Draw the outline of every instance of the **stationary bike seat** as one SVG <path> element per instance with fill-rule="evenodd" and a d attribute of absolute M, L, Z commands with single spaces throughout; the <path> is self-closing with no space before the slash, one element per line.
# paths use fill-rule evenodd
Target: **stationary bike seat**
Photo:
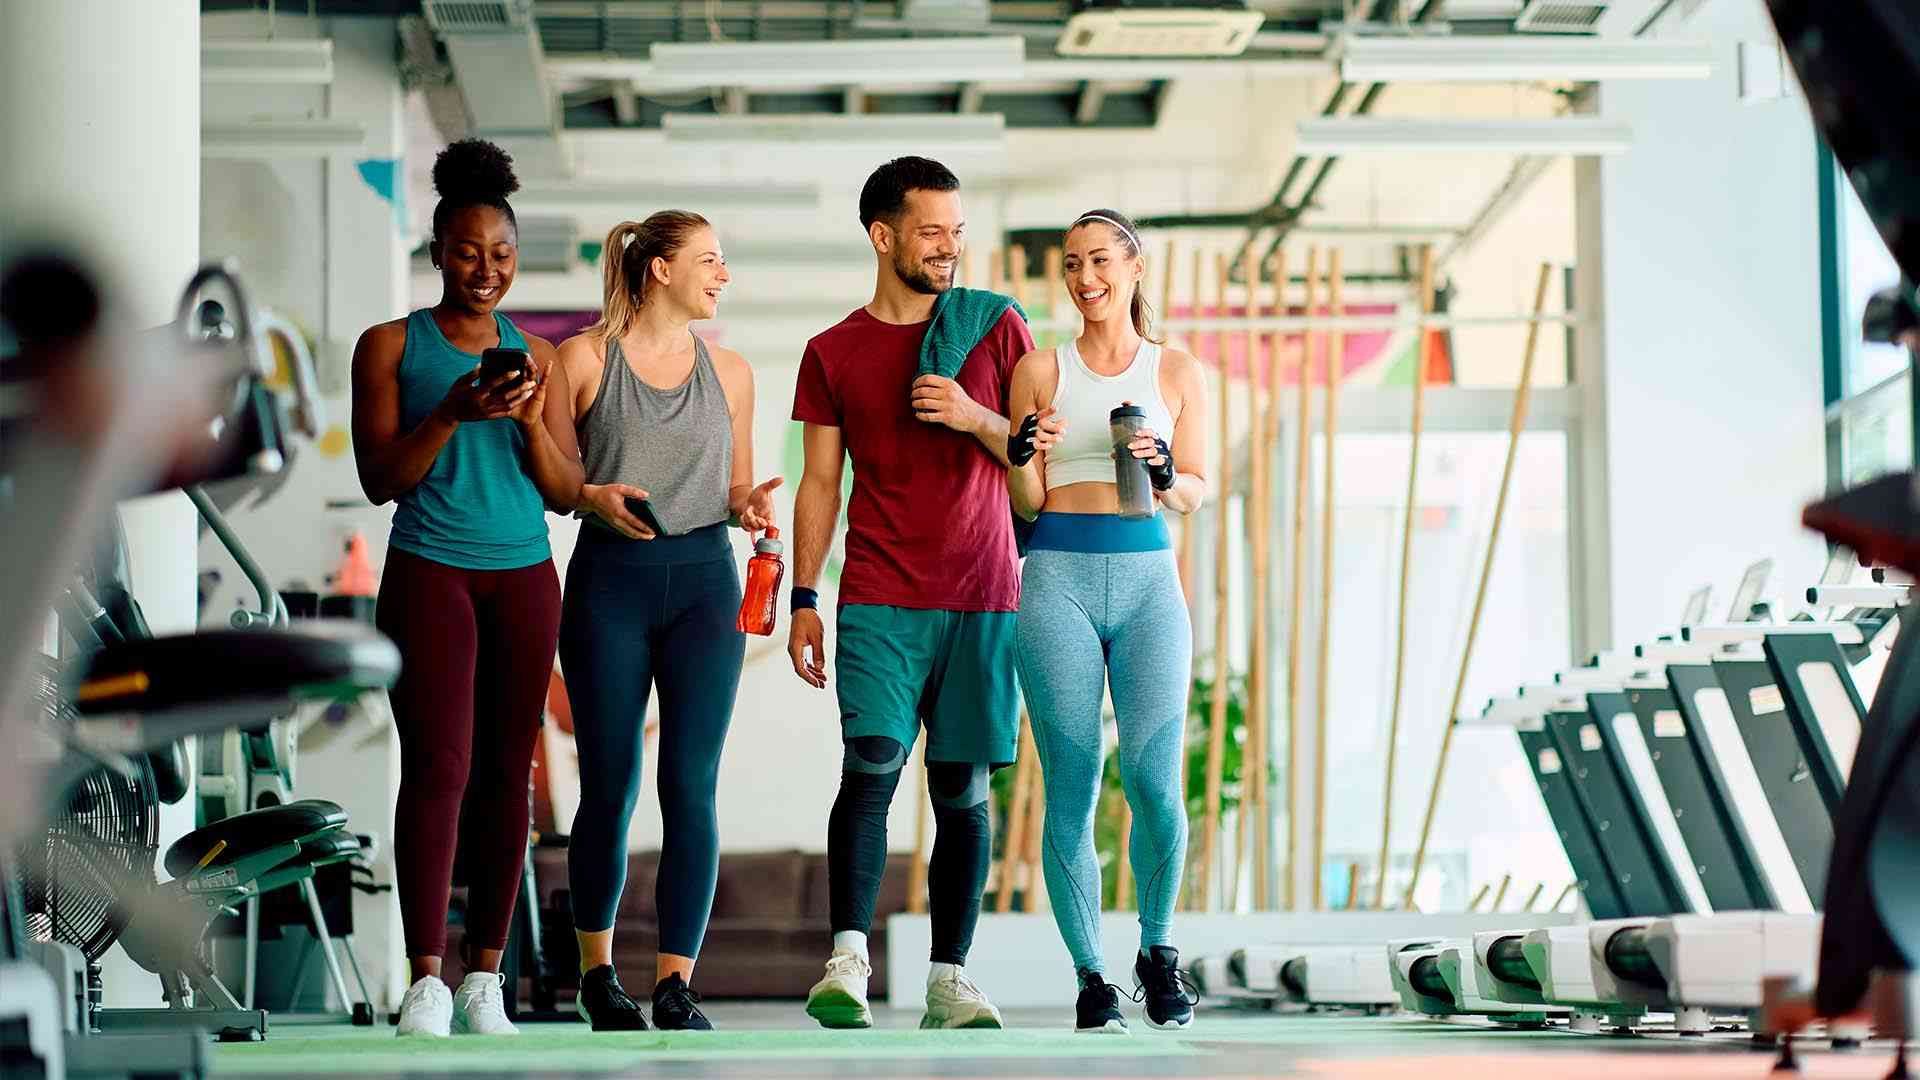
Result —
<path fill-rule="evenodd" d="M 312 840 L 301 843 L 300 861 L 308 865 L 323 866 L 351 859 L 359 855 L 363 847 L 357 836 L 343 829 L 326 833 Z"/>
<path fill-rule="evenodd" d="M 188 833 L 168 848 L 163 865 L 175 880 L 201 869 L 219 868 L 277 845 L 296 842 L 305 846 L 332 831 L 340 830 L 348 821 L 348 813 L 338 804 L 323 800 L 303 800 L 257 809 L 226 818 Z M 201 868 L 201 861 L 223 841 L 227 844 Z"/>
<path fill-rule="evenodd" d="M 219 630 L 135 639 L 106 646 L 93 655 L 76 697 L 80 713 L 98 713 L 188 708 L 272 697 L 309 698 L 337 697 L 393 685 L 400 670 L 400 655 L 392 642 L 372 627 L 349 620 L 318 620 L 267 629 Z"/>

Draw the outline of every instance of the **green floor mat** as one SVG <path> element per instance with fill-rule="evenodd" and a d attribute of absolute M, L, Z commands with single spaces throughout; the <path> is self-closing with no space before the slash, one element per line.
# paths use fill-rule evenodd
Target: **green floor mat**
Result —
<path fill-rule="evenodd" d="M 529 1029 L 514 1037 L 458 1037 L 445 1040 L 396 1039 L 390 1029 L 310 1036 L 296 1028 L 275 1033 L 261 1044 L 219 1044 L 213 1054 L 216 1073 L 311 1075 L 416 1072 L 590 1072 L 628 1069 L 637 1061 L 709 1061 L 759 1058 L 878 1059 L 1129 1057 L 1195 1054 L 1178 1036 L 1138 1033 L 1126 1038 L 1083 1035 L 1061 1030 L 927 1031 L 922 1030 L 673 1032 L 593 1033 L 578 1025 L 564 1025 L 562 1030 Z"/>

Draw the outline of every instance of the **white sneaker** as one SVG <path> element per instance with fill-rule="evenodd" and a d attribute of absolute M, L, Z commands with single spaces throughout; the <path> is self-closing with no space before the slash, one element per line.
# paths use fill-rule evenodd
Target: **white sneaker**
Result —
<path fill-rule="evenodd" d="M 402 998 L 396 1036 L 422 1036 L 444 1038 L 449 1035 L 453 1008 L 453 994 L 438 976 L 426 976 L 413 983 Z"/>
<path fill-rule="evenodd" d="M 867 981 L 873 972 L 868 961 L 850 950 L 834 950 L 826 966 L 826 974 L 810 991 L 806 1008 L 807 1013 L 825 1028 L 834 1029 L 872 1027 L 872 1018 L 867 997 Z"/>
<path fill-rule="evenodd" d="M 946 974 L 934 978 L 927 988 L 926 1011 L 920 1023 L 921 1029 L 1001 1028 L 1003 1024 L 1000 1013 L 965 975 L 964 970 L 956 967 Z"/>
<path fill-rule="evenodd" d="M 456 1033 L 486 1035 L 517 1035 L 518 1030 L 505 1014 L 503 990 L 504 977 L 501 973 L 468 972 L 453 999 L 452 1031 Z"/>

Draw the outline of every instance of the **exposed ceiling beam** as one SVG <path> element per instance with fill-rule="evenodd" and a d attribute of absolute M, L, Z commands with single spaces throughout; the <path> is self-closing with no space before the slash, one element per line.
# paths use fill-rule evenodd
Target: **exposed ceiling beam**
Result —
<path fill-rule="evenodd" d="M 985 94 L 982 85 L 978 83 L 966 83 L 961 86 L 957 110 L 961 114 L 976 113 L 981 110 Z"/>
<path fill-rule="evenodd" d="M 867 109 L 866 93 L 862 88 L 855 86 L 849 86 L 843 91 L 842 112 L 849 115 L 856 115 L 865 113 Z"/>
<path fill-rule="evenodd" d="M 1104 85 L 1096 80 L 1089 80 L 1082 83 L 1075 109 L 1075 123 L 1082 126 L 1090 126 L 1096 122 L 1102 110 L 1106 95 Z"/>
<path fill-rule="evenodd" d="M 1156 81 L 1176 79 L 1323 78 L 1336 73 L 1329 59 L 1244 55 L 1238 58 L 1200 59 L 1177 57 L 1160 58 L 1032 57 L 1002 78 L 970 81 L 1005 82 Z M 648 59 L 579 54 L 549 54 L 544 65 L 549 78 L 562 85 L 630 79 L 641 92 L 675 92 L 731 85 L 768 89 L 847 84 L 846 76 L 836 78 L 833 70 L 775 71 L 748 64 L 732 65 L 720 71 L 674 72 L 658 68 Z M 884 84 L 917 85 L 913 76 L 904 74 L 884 80 Z M 920 84 L 951 84 L 957 80 L 930 77 L 918 80 Z M 870 79 L 862 85 L 883 85 Z"/>
<path fill-rule="evenodd" d="M 729 115 L 746 115 L 750 110 L 750 100 L 746 88 L 738 86 L 729 86 L 722 89 L 720 97 L 720 112 Z"/>

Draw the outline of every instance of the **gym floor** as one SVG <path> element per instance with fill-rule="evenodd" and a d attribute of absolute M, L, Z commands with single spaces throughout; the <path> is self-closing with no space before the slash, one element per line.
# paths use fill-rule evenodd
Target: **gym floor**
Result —
<path fill-rule="evenodd" d="M 1130 1015 L 1135 1030 L 1128 1038 L 1074 1035 L 1068 1010 L 1009 1012 L 1007 1031 L 917 1031 L 918 1011 L 878 1009 L 873 1031 L 830 1032 L 806 1026 L 798 1004 L 720 1003 L 706 1006 L 719 1032 L 592 1034 L 581 1024 L 527 1024 L 517 1039 L 456 1038 L 446 1042 L 398 1041 L 386 1027 L 370 1031 L 342 1025 L 282 1024 L 262 1044 L 218 1046 L 212 1058 L 219 1077 L 354 1076 L 366 1079 L 437 1073 L 532 1076 L 622 1075 L 697 1078 L 803 1077 L 994 1078 L 1097 1080 L 1127 1077 L 1418 1077 L 1422 1080 L 1501 1080 L 1502 1075 L 1573 1080 L 1637 1080 L 1665 1077 L 1708 1080 L 1767 1076 L 1778 1054 L 1753 1048 L 1742 1034 L 1683 1040 L 1674 1036 L 1614 1037 L 1503 1030 L 1489 1025 L 1353 1015 L 1278 1015 L 1259 1011 L 1203 1010 L 1194 1027 L 1181 1035 L 1151 1031 Z M 1892 1049 L 1877 1044 L 1842 1054 L 1819 1043 L 1796 1050 L 1804 1077 L 1877 1080 L 1888 1075 Z"/>

